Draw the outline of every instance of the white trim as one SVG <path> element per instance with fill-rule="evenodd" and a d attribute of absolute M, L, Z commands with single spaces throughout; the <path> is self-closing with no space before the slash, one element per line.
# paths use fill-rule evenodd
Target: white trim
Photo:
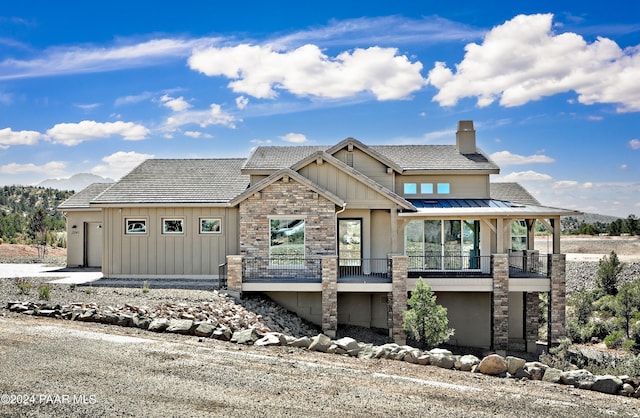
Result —
<path fill-rule="evenodd" d="M 276 283 L 272 282 L 256 282 L 250 283 L 242 282 L 242 291 L 261 292 L 322 292 L 322 283 L 305 283 L 283 282 Z"/>
<path fill-rule="evenodd" d="M 371 293 L 387 293 L 392 292 L 392 283 L 337 283 L 337 292 L 348 292 Z"/>

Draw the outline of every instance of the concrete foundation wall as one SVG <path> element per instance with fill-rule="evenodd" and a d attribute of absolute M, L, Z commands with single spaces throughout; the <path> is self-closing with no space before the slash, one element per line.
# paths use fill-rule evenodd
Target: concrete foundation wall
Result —
<path fill-rule="evenodd" d="M 447 308 L 447 314 L 449 321 L 449 327 L 455 329 L 455 334 L 448 342 L 454 345 L 474 347 L 487 348 L 491 347 L 491 293 L 443 292 L 436 292 L 437 303 Z"/>

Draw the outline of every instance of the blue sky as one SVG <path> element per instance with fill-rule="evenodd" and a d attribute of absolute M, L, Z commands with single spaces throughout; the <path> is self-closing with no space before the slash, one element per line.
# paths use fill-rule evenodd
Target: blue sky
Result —
<path fill-rule="evenodd" d="M 454 144 L 456 121 L 474 119 L 479 146 L 501 166 L 501 174 L 491 181 L 520 181 L 545 205 L 619 216 L 640 212 L 640 1 L 614 0 L 606 2 L 508 1 L 447 3 L 415 0 L 317 3 L 245 1 L 241 3 L 136 1 L 82 2 L 11 2 L 0 9 L 0 184 L 35 184 L 47 178 L 64 178 L 83 171 L 117 179 L 146 158 L 245 157 L 257 145 L 333 144 L 349 136 L 368 144 Z"/>

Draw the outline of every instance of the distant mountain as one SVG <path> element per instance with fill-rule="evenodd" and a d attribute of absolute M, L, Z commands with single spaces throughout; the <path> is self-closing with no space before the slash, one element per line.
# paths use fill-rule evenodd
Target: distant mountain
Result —
<path fill-rule="evenodd" d="M 81 174 L 76 174 L 68 178 L 54 179 L 48 179 L 43 181 L 36 186 L 40 187 L 51 188 L 59 190 L 68 190 L 78 192 L 93 183 L 114 183 L 114 180 L 110 178 L 104 178 L 100 176 L 88 173 L 79 173 Z"/>

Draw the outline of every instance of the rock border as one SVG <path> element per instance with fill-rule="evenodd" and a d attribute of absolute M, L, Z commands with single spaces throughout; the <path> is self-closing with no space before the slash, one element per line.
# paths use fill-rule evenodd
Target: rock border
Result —
<path fill-rule="evenodd" d="M 211 308 L 210 315 L 206 314 L 207 308 L 200 307 L 196 309 L 185 304 L 163 306 L 168 310 L 160 317 L 157 312 L 150 313 L 147 308 L 126 304 L 121 307 L 100 307 L 94 304 L 51 305 L 44 303 L 9 301 L 6 307 L 9 311 L 29 315 L 88 322 L 94 322 L 127 327 L 136 327 L 144 330 L 188 335 L 262 347 L 277 346 L 286 346 L 324 353 L 342 355 L 365 359 L 386 359 L 450 369 L 506 378 L 537 380 L 610 394 L 640 398 L 640 377 L 595 375 L 584 369 L 562 371 L 540 362 L 529 362 L 519 357 L 490 354 L 481 359 L 474 355 L 455 355 L 449 350 L 438 348 L 426 351 L 411 346 L 392 343 L 377 346 L 372 344 L 359 342 L 349 336 L 333 340 L 324 334 L 296 337 L 273 331 L 260 322 L 262 316 L 253 314 L 242 316 L 238 311 L 231 308 L 222 312 L 218 309 Z"/>

